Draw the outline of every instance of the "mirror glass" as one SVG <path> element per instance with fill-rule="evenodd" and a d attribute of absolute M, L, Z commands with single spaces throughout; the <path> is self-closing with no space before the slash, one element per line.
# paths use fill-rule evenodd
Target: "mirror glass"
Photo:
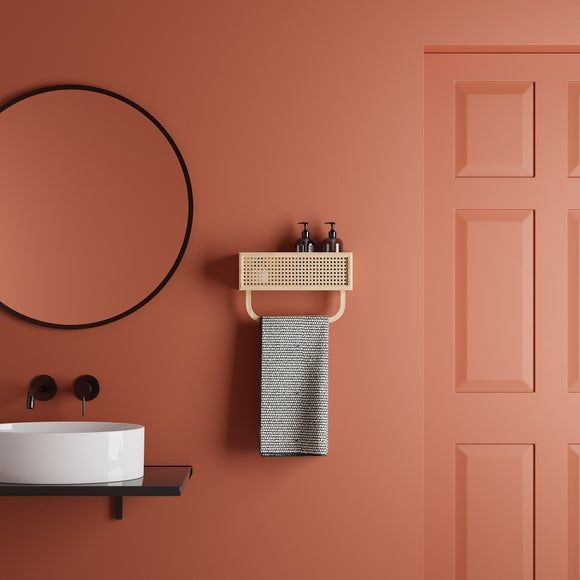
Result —
<path fill-rule="evenodd" d="M 124 97 L 102 89 L 70 85 L 43 89 L 18 97 L 0 108 L 0 301 L 5 308 L 31 321 L 58 327 L 88 327 L 110 322 L 133 312 L 157 294 L 177 268 L 189 239 L 193 211 L 191 186 L 183 158 L 169 134 L 149 113 Z"/>

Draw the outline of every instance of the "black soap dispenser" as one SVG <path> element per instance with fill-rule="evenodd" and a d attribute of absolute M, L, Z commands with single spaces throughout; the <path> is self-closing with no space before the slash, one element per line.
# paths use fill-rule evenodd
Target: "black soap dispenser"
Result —
<path fill-rule="evenodd" d="M 331 226 L 328 236 L 322 243 L 322 252 L 339 252 L 343 251 L 343 243 L 341 239 L 337 237 L 335 227 L 335 222 L 324 222 Z"/>
<path fill-rule="evenodd" d="M 300 238 L 296 240 L 296 252 L 315 252 L 315 244 L 314 240 L 310 238 L 310 233 L 308 229 L 308 222 L 304 221 L 305 222 L 297 222 L 303 225 L 303 230 Z"/>

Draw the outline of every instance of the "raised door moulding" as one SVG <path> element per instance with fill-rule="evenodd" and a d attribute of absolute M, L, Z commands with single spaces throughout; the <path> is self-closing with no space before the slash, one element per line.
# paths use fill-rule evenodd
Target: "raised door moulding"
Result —
<path fill-rule="evenodd" d="M 534 210 L 456 210 L 455 223 L 455 386 L 457 392 L 533 392 L 534 386 Z"/>
<path fill-rule="evenodd" d="M 530 81 L 455 81 L 455 177 L 534 177 L 534 83 Z"/>
<path fill-rule="evenodd" d="M 456 580 L 469 580 L 473 577 L 470 571 L 477 570 L 476 578 L 509 578 L 513 580 L 534 580 L 534 444 L 460 444 L 455 446 L 455 576 Z"/>

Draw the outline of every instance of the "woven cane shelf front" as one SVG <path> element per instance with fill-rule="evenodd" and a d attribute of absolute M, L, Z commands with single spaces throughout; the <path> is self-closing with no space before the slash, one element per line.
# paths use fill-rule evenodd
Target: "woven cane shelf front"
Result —
<path fill-rule="evenodd" d="M 239 290 L 262 290 L 266 291 L 287 290 L 316 290 L 320 291 L 343 290 L 353 290 L 353 256 L 351 252 L 329 253 L 269 252 L 239 253 Z"/>

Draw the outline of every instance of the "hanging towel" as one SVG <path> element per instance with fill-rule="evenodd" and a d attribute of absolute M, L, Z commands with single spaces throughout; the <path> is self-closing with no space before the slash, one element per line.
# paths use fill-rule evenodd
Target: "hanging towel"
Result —
<path fill-rule="evenodd" d="M 278 316 L 280 317 L 261 317 L 261 406 L 260 451 L 263 456 L 328 455 L 328 318 L 320 316 Z"/>

